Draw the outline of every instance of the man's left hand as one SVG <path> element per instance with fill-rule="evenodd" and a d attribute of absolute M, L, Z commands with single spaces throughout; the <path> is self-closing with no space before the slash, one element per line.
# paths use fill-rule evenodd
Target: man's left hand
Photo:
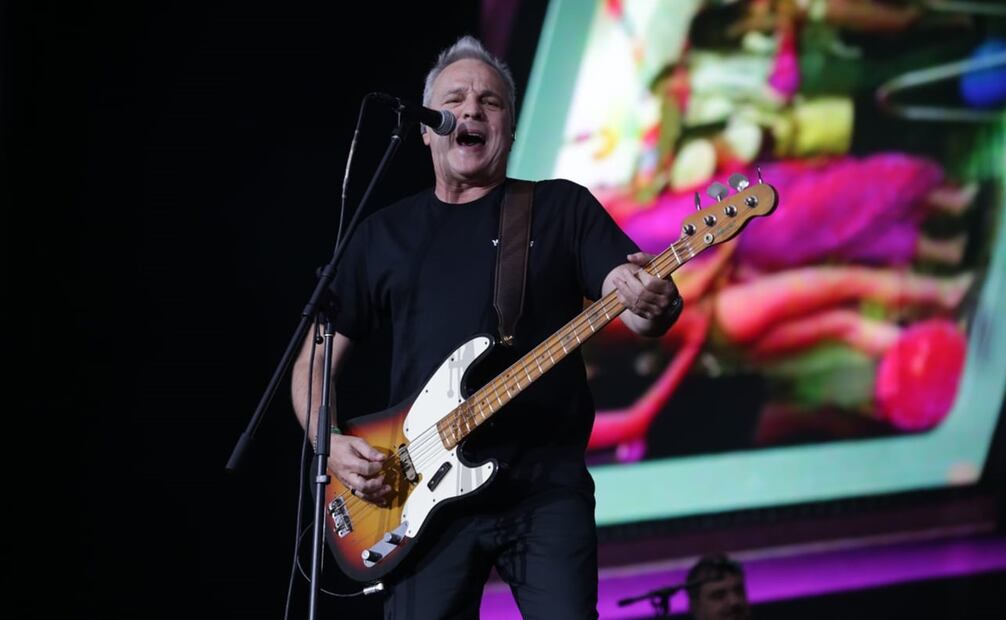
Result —
<path fill-rule="evenodd" d="M 661 279 L 650 274 L 643 267 L 652 260 L 653 255 L 643 252 L 638 252 L 627 256 L 628 263 L 620 265 L 612 270 L 605 279 L 604 293 L 614 290 L 619 300 L 639 321 L 623 315 L 623 319 L 630 328 L 642 335 L 660 335 L 677 319 L 684 305 L 676 286 L 671 279 Z"/>

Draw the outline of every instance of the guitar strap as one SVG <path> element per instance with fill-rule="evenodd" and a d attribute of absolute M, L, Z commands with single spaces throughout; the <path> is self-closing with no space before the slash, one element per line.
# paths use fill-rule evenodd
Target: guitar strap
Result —
<path fill-rule="evenodd" d="M 501 207 L 494 304 L 499 320 L 499 333 L 501 342 L 508 347 L 512 345 L 516 325 L 522 312 L 526 282 L 532 214 L 532 203 L 534 182 L 521 180 L 508 180 Z"/>

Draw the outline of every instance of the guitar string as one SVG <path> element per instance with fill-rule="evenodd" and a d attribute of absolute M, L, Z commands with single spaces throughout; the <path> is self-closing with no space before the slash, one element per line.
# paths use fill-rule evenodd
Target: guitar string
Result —
<path fill-rule="evenodd" d="M 519 360 L 448 415 L 450 419 L 444 430 L 450 432 L 450 437 L 455 443 L 488 418 L 484 410 L 489 409 L 490 415 L 499 409 L 491 402 L 495 399 L 501 409 L 503 405 L 504 392 L 507 402 L 513 399 L 513 392 L 519 392 L 554 366 L 555 362 L 548 364 L 558 352 L 557 346 L 563 349 L 563 357 L 570 349 L 566 346 L 574 337 L 581 342 L 579 334 L 591 330 L 588 338 L 596 332 L 595 321 L 599 322 L 603 311 L 609 318 L 618 305 L 617 298 L 613 296 L 589 308 L 576 317 L 570 324 L 560 329 L 548 339 Z M 414 462 L 425 463 L 426 445 L 417 441 L 415 448 L 410 444 L 410 456 L 415 451 Z M 652 263 L 657 274 L 664 270 L 656 259 Z M 521 373 L 529 378 L 524 387 L 521 386 Z M 541 366 L 543 361 L 549 369 L 538 370 L 535 366 Z M 531 369 L 539 376 L 530 380 Z"/>
<path fill-rule="evenodd" d="M 593 305 L 580 314 L 568 325 L 559 330 L 543 343 L 545 349 L 537 355 L 533 355 L 534 349 L 505 371 L 504 375 L 513 369 L 513 374 L 518 375 L 521 370 L 527 373 L 532 361 L 536 367 L 547 354 L 551 360 L 552 353 L 558 353 L 557 345 L 562 349 L 565 341 L 557 335 L 566 331 L 565 336 L 589 329 L 592 333 L 587 338 L 596 333 L 592 320 L 600 318 L 601 310 L 607 316 L 621 304 L 615 295 Z M 418 435 L 409 445 L 410 458 L 415 469 L 424 469 L 437 460 L 428 458 L 437 454 L 442 443 L 438 426 L 435 424 Z M 696 255 L 696 248 L 689 246 L 689 238 L 680 243 L 675 243 L 662 253 L 645 266 L 655 268 L 651 275 L 664 274 L 657 277 L 664 278 L 672 273 L 675 268 L 683 264 Z M 455 419 L 453 425 L 454 437 L 461 437 L 460 427 L 463 421 L 474 421 L 475 413 L 463 413 L 459 415 L 459 411 L 472 411 L 473 407 L 470 403 L 475 400 L 475 405 L 486 402 L 487 394 L 481 399 L 470 398 L 448 415 L 453 415 Z M 345 492 L 340 495 L 349 510 L 351 504 L 363 504 L 363 507 L 352 511 L 358 520 L 368 513 L 381 507 L 356 496 L 350 491 L 348 497 Z M 501 382 L 497 379 L 479 389 L 477 394 L 491 387 L 493 393 L 488 402 L 493 398 L 502 399 L 501 389 L 506 391 L 508 386 L 514 386 L 518 391 L 522 391 L 519 380 L 506 379 Z M 398 455 L 392 455 L 383 465 L 379 473 L 385 474 L 390 473 L 397 467 Z M 535 380 L 550 370 L 554 365 L 539 372 Z M 687 252 L 687 258 L 682 261 L 677 251 Z M 615 320 L 617 314 L 606 321 Z M 495 413 L 489 404 L 490 413 Z M 569 351 L 563 351 L 564 357 Z"/>
<path fill-rule="evenodd" d="M 564 357 L 571 350 L 565 345 L 571 341 L 571 336 L 577 340 L 574 350 L 584 341 L 577 334 L 584 333 L 588 339 L 597 331 L 593 323 L 601 320 L 601 314 L 606 314 L 608 323 L 618 315 L 610 316 L 620 304 L 617 297 L 613 296 L 588 308 L 574 319 L 570 324 L 562 328 L 503 372 L 499 377 L 487 384 L 448 415 L 453 417 L 450 426 L 454 438 L 463 438 L 488 417 L 478 421 L 476 408 L 483 412 L 488 407 L 490 415 L 501 409 L 504 403 L 494 411 L 492 401 L 502 402 L 504 391 L 508 402 L 512 399 L 510 391 L 520 392 L 559 363 L 550 361 L 562 348 Z M 654 268 L 652 275 L 662 274 L 665 278 L 679 265 L 684 264 L 685 260 L 675 263 L 679 259 L 666 251 L 645 266 Z M 421 469 L 429 464 L 426 460 L 428 443 L 419 437 L 408 448 L 414 464 L 422 461 Z M 679 247 L 674 243 L 674 251 L 688 251 L 690 258 L 696 254 L 693 248 L 689 247 L 687 241 Z M 521 373 L 529 378 L 532 373 L 538 375 L 521 386 Z M 543 361 L 548 368 L 542 370 L 537 369 Z M 493 393 L 478 396 L 488 389 Z M 466 432 L 461 431 L 464 424 Z"/>
<path fill-rule="evenodd" d="M 592 333 L 587 338 L 596 333 L 592 320 L 600 317 L 599 308 L 605 312 L 606 316 L 610 316 L 610 311 L 615 309 L 622 303 L 617 300 L 617 296 L 613 296 L 589 308 L 574 319 L 571 324 L 559 330 L 545 342 L 545 349 L 537 355 L 533 355 L 533 350 L 503 373 L 505 378 L 508 371 L 513 370 L 513 375 L 519 375 L 521 369 L 526 373 L 532 358 L 537 366 L 546 354 L 551 355 L 556 344 L 563 348 L 564 343 L 569 341 L 557 337 L 559 333 L 566 332 L 565 336 L 589 329 Z M 696 249 L 689 244 L 689 239 L 680 244 L 674 243 L 671 247 L 676 265 L 671 261 L 671 252 L 666 251 L 649 263 L 645 268 L 654 267 L 652 274 L 662 278 L 672 273 L 675 268 L 683 264 L 696 255 Z M 410 454 L 414 467 L 418 469 L 424 469 L 436 460 L 429 460 L 431 448 L 442 444 L 439 428 L 435 424 L 420 434 L 410 445 Z M 359 521 L 366 520 L 370 513 L 383 508 L 380 506 L 352 495 L 347 499 L 344 492 L 341 496 L 345 501 L 348 510 L 350 510 L 351 519 L 355 518 Z M 453 426 L 455 439 L 461 435 L 460 430 L 461 418 L 471 422 L 473 407 L 470 401 L 475 400 L 475 405 L 479 405 L 480 399 L 471 398 L 449 414 L 454 416 L 454 422 Z M 508 378 L 501 382 L 495 379 L 478 391 L 483 392 L 488 387 L 492 389 L 493 394 L 497 399 L 501 399 L 500 388 L 506 390 L 508 385 L 513 385 L 516 389 L 521 390 L 518 378 L 512 383 Z M 381 469 L 381 473 L 387 473 L 396 466 L 397 457 L 393 456 Z M 677 250 L 688 251 L 687 260 L 682 261 Z M 539 379 L 551 367 L 540 372 Z M 438 448 L 434 453 L 440 453 Z M 457 439 L 456 445 L 461 441 Z M 613 320 L 614 316 L 607 321 Z"/>
<path fill-rule="evenodd" d="M 707 242 L 703 247 L 694 247 L 690 246 L 691 241 L 698 238 L 693 236 L 671 244 L 669 248 L 656 257 L 643 268 L 656 267 L 655 271 L 651 274 L 663 278 L 669 276 L 675 269 L 694 257 L 697 253 L 713 244 Z M 561 348 L 563 344 L 562 338 L 556 338 L 559 333 L 565 331 L 567 336 L 571 333 L 574 335 L 583 329 L 583 322 L 586 322 L 592 333 L 587 336 L 588 340 L 596 331 L 590 317 L 599 318 L 599 314 L 595 311 L 599 308 L 604 308 L 612 301 L 612 310 L 622 304 L 617 300 L 617 296 L 612 296 L 606 300 L 602 299 L 599 303 L 593 305 L 582 312 L 568 325 L 559 330 L 537 348 L 547 344 L 544 352 L 534 356 L 535 365 L 539 365 L 543 355 L 547 353 L 551 357 L 556 339 Z M 420 433 L 416 440 L 410 443 L 410 457 L 415 468 L 424 468 L 432 461 L 428 461 L 431 448 L 436 448 L 438 444 L 442 445 L 440 438 L 440 431 L 436 423 L 434 425 Z M 350 492 L 348 499 L 345 492 L 339 495 L 344 501 L 346 508 L 351 516 L 359 520 L 371 516 L 367 513 L 383 507 L 364 500 L 354 495 Z M 447 415 L 455 415 L 453 426 L 456 438 L 460 436 L 460 423 L 459 417 L 466 416 L 466 420 L 472 420 L 475 413 L 459 413 L 463 411 L 472 412 L 472 406 L 465 407 L 472 399 L 468 399 L 460 406 Z M 383 465 L 379 473 L 385 474 L 390 473 L 400 465 L 399 456 L 393 454 Z M 526 373 L 534 349 L 519 360 L 504 373 L 512 369 L 516 372 L 518 364 Z M 497 386 L 498 378 L 481 388 L 476 393 L 482 392 L 491 385 L 494 396 L 501 400 L 501 395 Z M 556 364 L 543 370 L 539 370 L 538 379 L 542 376 Z M 678 250 L 689 252 L 683 261 Z M 515 380 L 517 391 L 521 391 L 519 379 Z M 413 446 L 420 456 L 413 457 Z M 349 504 L 364 504 L 358 508 L 354 508 Z M 422 460 L 423 465 L 416 467 L 417 460 Z M 672 254 L 677 264 L 670 263 Z M 510 384 L 508 378 L 504 383 L 503 388 Z M 463 437 L 455 441 L 455 447 L 459 444 Z M 742 224 L 751 218 L 744 217 Z M 739 226 L 731 237 L 736 235 L 739 230 Z M 490 414 L 495 413 L 490 404 Z M 606 318 L 611 314 L 605 309 Z M 721 240 L 716 243 L 722 243 L 730 238 Z M 665 263 L 658 267 L 657 263 Z M 609 317 L 608 322 L 615 318 Z M 583 342 L 577 342 L 579 346 Z M 475 426 L 479 426 L 477 420 Z M 569 353 L 564 350 L 564 354 Z M 528 384 L 534 380 L 529 380 Z"/>
<path fill-rule="evenodd" d="M 436 463 L 437 458 L 429 458 L 439 455 L 443 449 L 439 433 L 435 425 L 422 433 L 409 446 L 410 457 L 412 454 L 412 446 L 420 443 L 420 456 L 411 458 L 416 469 L 423 469 L 432 464 Z M 347 496 L 345 492 L 341 496 L 350 512 L 350 519 L 355 522 L 361 522 L 367 519 L 382 507 L 351 494 Z M 614 302 L 611 306 L 616 307 L 620 304 L 614 296 L 607 301 Z M 393 456 L 387 461 L 397 460 L 397 456 Z M 382 467 L 382 472 L 389 467 Z M 437 451 L 431 448 L 438 447 Z M 427 447 L 425 452 L 423 446 Z"/>
<path fill-rule="evenodd" d="M 490 410 L 490 415 L 494 413 L 491 402 L 494 397 L 503 407 L 501 390 L 507 392 L 508 402 L 512 398 L 509 392 L 512 386 L 518 393 L 524 389 L 520 385 L 520 371 L 530 378 L 529 366 L 532 360 L 538 367 L 546 354 L 552 357 L 556 341 L 562 349 L 572 335 L 578 339 L 577 347 L 582 343 L 577 334 L 584 330 L 584 319 L 591 330 L 590 338 L 597 331 L 593 327 L 593 319 L 599 319 L 598 309 L 604 304 L 596 304 L 579 315 L 568 325 L 558 331 L 543 343 L 549 345 L 540 353 L 534 356 L 535 349 L 530 352 L 503 373 L 504 379 L 500 382 L 499 377 L 480 389 L 492 388 L 493 394 L 487 399 L 483 398 L 479 399 L 470 398 L 448 415 L 452 417 L 449 427 L 454 438 L 467 436 L 471 431 L 472 423 L 477 428 L 480 423 L 476 416 L 483 415 L 482 423 L 486 419 L 482 405 L 485 404 Z M 710 247 L 711 242 L 697 243 L 693 246 L 693 241 L 698 241 L 697 234 L 676 241 L 644 267 L 656 267 L 652 275 L 664 278 L 705 248 Z M 426 466 L 424 449 L 431 444 L 421 434 L 410 446 L 410 456 L 415 455 L 412 460 L 414 464 L 421 460 Z M 554 361 L 552 365 L 543 371 L 539 370 L 538 377 L 528 380 L 530 384 L 554 366 Z M 754 213 L 742 218 L 742 223 L 759 214 Z M 736 235 L 736 228 L 728 239 L 720 239 L 719 244 Z M 682 261 L 679 250 L 683 253 L 687 251 L 686 259 Z M 562 338 L 557 337 L 562 331 L 566 332 Z M 432 441 L 433 447 L 442 442 Z M 466 432 L 462 433 L 461 425 L 466 427 Z M 672 254 L 677 264 L 671 261 Z M 509 370 L 515 371 L 507 376 Z M 437 436 L 440 430 L 437 426 Z M 480 412 L 475 411 L 476 406 Z"/>
<path fill-rule="evenodd" d="M 603 309 L 608 323 L 613 319 L 607 306 L 611 301 L 612 311 L 621 304 L 615 295 L 588 308 L 544 342 L 516 362 L 503 373 L 504 381 L 500 382 L 498 377 L 478 390 L 476 394 L 492 389 L 493 395 L 503 408 L 501 389 L 507 392 L 508 402 L 512 399 L 508 385 L 514 387 L 518 393 L 524 389 L 520 386 L 519 371 L 523 371 L 529 378 L 528 385 L 554 367 L 557 362 L 542 371 L 540 364 L 546 354 L 552 362 L 555 344 L 563 349 L 563 358 L 569 353 L 564 344 L 569 342 L 568 337 L 572 334 L 578 341 L 574 351 L 582 342 L 578 335 L 586 326 L 591 332 L 586 338 L 592 337 L 597 332 L 592 320 L 600 317 L 598 309 Z M 491 415 L 500 409 L 493 411 L 490 398 L 486 401 L 487 393 L 481 399 L 469 398 L 446 416 L 452 416 L 451 426 L 456 447 L 471 431 L 471 421 L 476 428 L 487 419 L 481 405 L 487 404 Z M 689 244 L 698 236 L 692 236 L 674 243 L 643 268 L 656 267 L 652 275 L 665 278 L 712 243 L 707 241 L 702 247 L 694 247 Z M 410 459 L 415 469 L 423 469 L 437 460 L 428 457 L 439 454 L 442 443 L 438 423 L 420 433 L 414 441 L 409 444 Z M 344 492 L 341 496 L 349 509 L 349 502 L 364 504 L 364 508 L 358 511 L 361 516 L 369 508 L 377 509 L 381 507 L 350 494 L 349 499 Z M 378 473 L 387 474 L 400 466 L 400 458 L 393 454 L 382 466 Z M 538 367 L 538 376 L 532 379 L 528 370 L 532 359 Z M 475 405 L 484 416 L 481 422 L 476 419 Z M 687 251 L 686 259 L 682 260 L 678 250 Z M 463 422 L 468 432 L 463 436 L 460 429 Z M 544 350 L 536 355 L 531 355 L 544 344 Z M 626 309 L 623 305 L 622 310 L 616 310 L 616 316 Z M 742 224 L 751 218 L 744 217 Z M 677 264 L 671 262 L 672 255 Z M 719 243 L 730 239 L 721 239 Z M 564 331 L 563 337 L 557 337 Z"/>
<path fill-rule="evenodd" d="M 416 469 L 423 469 L 436 462 L 437 458 L 431 458 L 440 454 L 443 449 L 443 445 L 436 424 L 419 435 L 409 446 L 410 457 Z M 350 490 L 348 497 L 346 492 L 340 495 L 352 511 L 351 520 L 364 519 L 371 512 L 381 507 L 352 495 Z M 398 461 L 397 455 L 392 455 L 386 462 L 380 473 L 389 473 L 385 470 L 393 469 L 394 462 L 388 464 L 388 461 Z M 418 456 L 413 456 L 413 446 L 419 445 Z M 613 307 L 619 305 L 618 299 L 613 297 L 608 301 L 614 301 Z M 354 508 L 349 504 L 360 504 L 364 506 Z"/>
<path fill-rule="evenodd" d="M 577 333 L 583 330 L 583 323 L 585 319 L 592 333 L 586 337 L 590 337 L 597 331 L 593 328 L 591 317 L 600 318 L 596 312 L 597 308 L 603 305 L 604 299 L 601 304 L 596 304 L 580 314 L 568 325 L 559 330 L 543 343 L 548 345 L 542 353 L 532 356 L 534 349 L 505 371 L 504 375 L 511 370 L 516 371 L 510 376 L 519 375 L 521 369 L 528 376 L 530 357 L 538 366 L 546 353 L 551 359 L 556 339 L 560 347 L 564 349 L 564 343 L 569 341 L 567 336 L 572 335 L 578 338 L 577 347 L 580 343 Z M 645 268 L 656 267 L 652 274 L 662 278 L 669 276 L 673 271 L 695 256 L 699 252 L 714 244 L 710 241 L 691 245 L 693 241 L 697 242 L 699 238 L 696 233 L 670 244 L 669 248 L 653 259 Z M 476 429 L 480 422 L 475 419 L 474 407 L 486 402 L 491 403 L 491 400 L 469 398 L 447 416 L 452 416 L 450 428 L 452 429 L 454 438 L 462 437 L 461 425 L 465 423 L 468 434 L 472 431 L 470 422 L 474 422 Z M 427 454 L 424 448 L 434 448 L 439 442 L 432 437 L 439 439 L 439 422 L 420 435 L 409 446 L 410 455 L 414 464 L 421 460 L 424 466 L 428 464 L 425 460 Z M 509 392 L 509 386 L 513 386 L 518 393 L 522 390 L 519 378 L 514 379 L 512 384 L 508 377 L 500 386 L 498 377 L 478 391 L 483 392 L 487 387 L 492 387 L 493 395 L 503 407 L 501 389 L 508 392 L 508 403 L 511 398 Z M 761 215 L 757 213 L 750 213 L 738 220 L 727 220 L 740 222 L 741 226 L 754 216 Z M 721 239 L 716 243 L 721 243 L 734 237 L 740 229 L 738 225 L 726 239 Z M 687 250 L 687 257 L 682 261 L 679 250 L 683 253 Z M 538 378 L 551 369 L 551 366 L 538 374 Z M 738 199 L 743 198 L 743 192 L 733 196 Z M 488 404 L 490 415 L 494 413 L 492 405 Z M 558 334 L 567 331 L 563 338 L 557 338 Z M 426 432 L 435 430 L 432 436 L 428 436 Z M 671 262 L 672 255 L 677 264 Z M 608 318 L 609 323 L 614 318 Z M 462 439 L 456 439 L 457 444 Z M 564 350 L 564 355 L 568 352 Z"/>
<path fill-rule="evenodd" d="M 492 395 L 483 394 L 481 398 L 470 398 L 453 410 L 448 416 L 453 416 L 451 426 L 456 447 L 464 437 L 461 433 L 461 423 L 465 424 L 467 431 L 471 433 L 471 421 L 477 428 L 480 423 L 476 418 L 475 406 L 484 413 L 482 405 L 490 402 L 493 396 L 501 403 L 500 409 L 507 403 L 502 403 L 500 388 L 508 392 L 508 403 L 511 397 L 507 386 L 512 386 L 519 392 L 523 390 L 520 386 L 519 374 L 522 370 L 529 378 L 528 385 L 554 367 L 555 363 L 542 371 L 540 364 L 546 354 L 551 361 L 556 343 L 563 349 L 563 357 L 569 353 L 564 346 L 571 334 L 577 339 L 577 348 L 582 342 L 577 333 L 590 329 L 591 333 L 586 335 L 589 340 L 597 331 L 592 320 L 601 318 L 599 310 L 604 312 L 607 319 L 602 328 L 615 317 L 609 317 L 612 310 L 616 311 L 616 316 L 626 309 L 616 310 L 621 303 L 615 295 L 588 308 L 543 343 L 524 356 L 504 372 L 502 382 L 498 377 L 478 390 L 476 395 L 491 387 Z M 692 237 L 680 243 L 675 243 L 645 266 L 655 268 L 651 275 L 664 278 L 696 255 L 696 248 L 690 245 Z M 424 469 L 433 462 L 429 457 L 440 452 L 438 444 L 442 445 L 438 424 L 434 424 L 419 435 L 409 446 L 410 457 L 416 469 Z M 383 507 L 352 495 L 347 499 L 344 492 L 342 496 L 352 517 L 361 522 L 369 517 L 370 513 Z M 393 455 L 381 468 L 381 473 L 387 473 L 395 468 L 398 457 Z M 538 376 L 532 379 L 528 370 L 532 361 L 538 368 Z M 686 259 L 682 260 L 678 250 L 687 251 Z M 543 344 L 545 350 L 533 355 Z M 672 253 L 677 265 L 671 261 Z M 353 507 L 350 503 L 363 505 Z M 495 413 L 488 404 L 491 414 Z M 489 418 L 483 417 L 482 422 Z"/>
<path fill-rule="evenodd" d="M 619 303 L 616 297 L 611 298 L 589 309 L 587 313 L 559 332 L 562 336 L 554 335 L 509 367 L 500 377 L 482 387 L 450 414 L 451 419 L 445 430 L 449 433 L 447 438 L 456 444 L 495 413 L 538 378 L 542 376 L 558 363 L 550 361 L 558 354 L 564 356 L 576 348 L 571 349 L 565 344 L 571 340 L 570 334 L 585 332 L 598 322 L 603 313 L 617 316 Z M 425 467 L 429 446 L 426 441 L 417 446 L 414 462 L 421 462 Z M 519 380 L 522 375 L 529 377 L 533 370 L 535 379 Z M 539 371 L 538 366 L 548 366 Z M 414 452 L 410 444 L 410 455 Z"/>
<path fill-rule="evenodd" d="M 528 375 L 528 369 L 538 365 L 546 356 L 550 358 L 569 341 L 568 335 L 588 330 L 597 333 L 592 321 L 599 319 L 602 312 L 609 316 L 621 303 L 613 296 L 589 308 L 574 319 L 571 324 L 559 330 L 543 343 L 546 347 L 536 355 L 534 349 L 503 373 L 519 377 L 521 371 Z M 455 438 L 461 437 L 461 425 L 465 423 L 470 430 L 472 423 L 477 427 L 475 408 L 484 405 L 494 399 L 502 401 L 502 391 L 508 391 L 511 386 L 520 392 L 520 380 L 507 378 L 502 381 L 497 379 L 484 386 L 476 394 L 491 389 L 492 394 L 483 394 L 481 398 L 469 398 L 450 414 L 454 417 L 451 427 Z M 419 435 L 409 446 L 409 453 L 414 466 L 418 469 L 424 469 L 433 462 L 428 459 L 433 453 L 439 453 L 442 445 L 439 428 L 435 424 Z M 666 251 L 645 266 L 654 268 L 652 275 L 660 274 L 669 275 L 668 267 L 675 267 L 674 261 L 679 260 L 679 255 L 672 260 L 671 253 Z M 674 251 L 687 251 L 690 259 L 696 252 L 686 243 L 673 244 Z M 393 456 L 379 473 L 385 473 L 396 465 L 397 457 Z M 538 373 L 538 379 L 552 367 Z M 557 336 L 566 331 L 565 339 Z M 492 405 L 487 405 L 493 414 Z M 679 261 L 679 265 L 687 261 Z"/>

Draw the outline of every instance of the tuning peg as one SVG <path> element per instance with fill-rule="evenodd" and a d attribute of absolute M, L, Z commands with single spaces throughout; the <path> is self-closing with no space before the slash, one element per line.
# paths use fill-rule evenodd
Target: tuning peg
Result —
<path fill-rule="evenodd" d="M 713 182 L 707 190 L 707 194 L 718 202 L 729 195 L 729 188 L 718 182 Z"/>
<path fill-rule="evenodd" d="M 695 206 L 696 210 L 701 210 L 702 208 L 699 192 L 695 192 L 694 196 L 695 202 Z"/>
<path fill-rule="evenodd" d="M 758 178 L 758 182 L 759 184 L 763 183 L 761 170 L 759 165 L 756 169 Z"/>
<path fill-rule="evenodd" d="M 737 193 L 749 187 L 750 183 L 748 179 L 743 174 L 735 173 L 728 178 L 728 183 Z"/>

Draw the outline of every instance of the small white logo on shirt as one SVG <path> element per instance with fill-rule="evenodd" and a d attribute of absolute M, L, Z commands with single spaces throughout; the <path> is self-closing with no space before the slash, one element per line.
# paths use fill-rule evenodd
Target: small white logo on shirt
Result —
<path fill-rule="evenodd" d="M 498 247 L 499 243 L 499 238 L 491 240 L 491 242 L 494 247 Z M 529 243 L 529 247 L 533 247 L 534 241 L 535 240 L 531 240 Z"/>

